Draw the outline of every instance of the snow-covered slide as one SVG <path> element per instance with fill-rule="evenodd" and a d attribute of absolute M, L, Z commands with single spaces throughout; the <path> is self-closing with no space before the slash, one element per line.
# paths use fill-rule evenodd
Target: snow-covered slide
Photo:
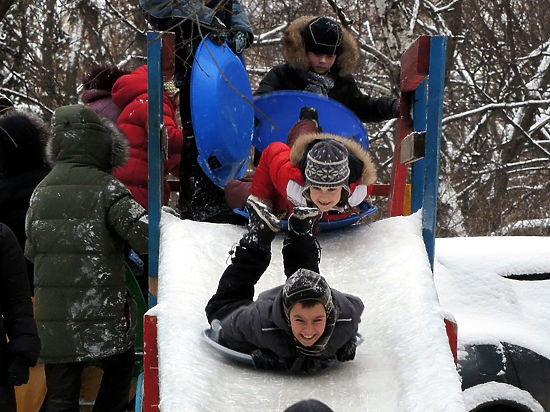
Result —
<path fill-rule="evenodd" d="M 417 213 L 408 217 L 396 217 L 335 232 L 321 233 L 319 239 L 322 249 L 321 271 L 332 287 L 361 297 L 366 307 L 359 330 L 366 340 L 358 348 L 355 361 L 341 363 L 311 376 L 259 371 L 229 361 L 202 340 L 201 331 L 208 327 L 203 307 L 216 289 L 218 281 L 228 261 L 228 252 L 245 230 L 241 227 L 184 221 L 166 215 L 162 218 L 158 300 L 159 304 L 150 311 L 158 316 L 160 411 L 281 411 L 300 399 L 315 398 L 324 402 L 336 411 L 449 412 L 465 410 L 459 381 L 443 324 L 443 320 L 421 234 L 421 216 Z M 257 292 L 284 282 L 281 249 L 284 234 L 279 234 L 273 243 L 273 255 L 271 265 L 258 284 Z"/>

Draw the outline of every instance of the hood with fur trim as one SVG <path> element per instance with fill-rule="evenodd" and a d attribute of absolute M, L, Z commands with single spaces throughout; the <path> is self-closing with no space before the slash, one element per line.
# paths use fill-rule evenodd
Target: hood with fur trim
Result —
<path fill-rule="evenodd" d="M 302 33 L 308 22 L 318 16 L 304 16 L 293 21 L 285 30 L 283 37 L 283 54 L 290 67 L 306 72 L 309 70 L 309 63 Z M 352 74 L 357 66 L 359 59 L 359 46 L 351 33 L 342 27 L 343 33 L 341 51 L 338 55 L 331 71 L 342 77 Z"/>
<path fill-rule="evenodd" d="M 127 138 L 113 122 L 105 118 L 101 118 L 89 107 L 79 104 L 60 107 L 56 110 L 52 119 L 53 137 L 48 141 L 46 152 L 49 163 L 53 166 L 56 162 L 71 162 L 92 165 L 103 171 L 110 173 L 114 169 L 125 165 L 128 159 L 129 153 Z"/>
<path fill-rule="evenodd" d="M 17 110 L 11 110 L 6 114 L 0 117 L 0 176 L 7 177 L 18 175 L 30 170 L 40 169 L 45 167 L 45 161 L 44 148 L 50 136 L 49 130 L 45 122 L 35 114 L 30 112 Z"/>
<path fill-rule="evenodd" d="M 313 141 L 320 139 L 334 139 L 344 144 L 350 154 L 354 156 L 362 162 L 362 169 L 357 180 L 350 175 L 350 183 L 360 180 L 360 184 L 370 185 L 376 182 L 376 168 L 370 156 L 359 143 L 352 139 L 328 133 L 311 133 L 299 136 L 292 146 L 290 154 L 290 160 L 293 165 L 300 168 L 302 160 L 310 148 Z M 352 168 L 350 164 L 350 169 Z"/>

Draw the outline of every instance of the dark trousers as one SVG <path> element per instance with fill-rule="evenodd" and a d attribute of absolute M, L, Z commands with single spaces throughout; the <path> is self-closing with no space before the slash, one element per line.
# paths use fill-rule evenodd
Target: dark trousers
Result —
<path fill-rule="evenodd" d="M 219 282 L 218 289 L 208 303 L 205 310 L 209 323 L 214 319 L 223 319 L 234 310 L 253 301 L 255 285 L 269 265 L 271 257 L 270 253 L 257 248 L 237 246 L 231 263 L 224 272 Z M 285 274 L 287 278 L 300 268 L 308 269 L 318 273 L 320 253 L 318 243 L 314 237 L 308 235 L 304 236 L 294 236 L 290 233 L 283 244 L 283 260 Z"/>
<path fill-rule="evenodd" d="M 0 411 L 5 412 L 16 412 L 17 407 L 16 406 L 16 401 L 15 394 L 13 386 L 0 386 Z"/>
<path fill-rule="evenodd" d="M 101 360 L 101 367 L 104 372 L 97 397 L 93 408 L 93 412 L 123 412 L 127 410 L 128 400 L 133 371 L 135 357 L 133 347 L 126 352 L 108 357 Z M 79 402 L 81 383 L 81 377 L 83 369 L 86 364 L 81 362 L 73 363 L 45 364 L 45 370 L 47 389 L 47 395 L 45 403 L 41 410 L 47 412 L 80 412 Z"/>

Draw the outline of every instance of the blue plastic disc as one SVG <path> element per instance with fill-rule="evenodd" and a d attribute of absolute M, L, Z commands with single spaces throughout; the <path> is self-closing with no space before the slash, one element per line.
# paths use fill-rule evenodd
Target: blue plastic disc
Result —
<path fill-rule="evenodd" d="M 246 170 L 252 137 L 254 113 L 252 102 L 252 93 L 246 70 L 240 58 L 235 55 L 226 44 L 217 46 L 206 37 L 197 48 L 191 74 L 190 99 L 192 121 L 198 152 L 198 162 L 205 174 L 218 186 L 222 188 L 231 180 L 242 177 Z"/>
<path fill-rule="evenodd" d="M 305 106 L 316 108 L 319 115 L 319 123 L 324 132 L 335 134 L 354 139 L 359 142 L 364 148 L 368 150 L 368 138 L 367 133 L 361 121 L 352 111 L 340 103 L 327 97 L 307 92 L 290 90 L 272 92 L 254 98 L 255 110 L 255 119 L 254 134 L 252 144 L 262 152 L 270 143 L 277 141 L 286 142 L 288 133 L 293 125 L 299 120 L 300 109 Z"/>
<path fill-rule="evenodd" d="M 353 214 L 345 218 L 336 220 L 326 221 L 319 221 L 319 227 L 320 231 L 328 231 L 337 229 L 349 226 L 355 223 L 365 216 L 373 213 L 379 209 L 374 205 L 369 202 L 364 201 L 359 205 L 360 211 L 358 214 Z M 248 219 L 248 214 L 245 209 L 233 209 L 234 213 L 236 213 Z M 281 220 L 283 230 L 288 230 L 288 220 L 284 219 L 286 220 Z"/>

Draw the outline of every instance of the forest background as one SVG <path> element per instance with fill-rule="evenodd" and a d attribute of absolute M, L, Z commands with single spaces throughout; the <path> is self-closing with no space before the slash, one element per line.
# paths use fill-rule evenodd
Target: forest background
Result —
<path fill-rule="evenodd" d="M 301 2 L 293 0 L 240 0 L 249 17 L 256 36 L 255 43 L 244 54 L 252 88 L 256 89 L 259 81 L 270 68 L 283 61 L 281 50 L 281 36 L 287 24 L 299 16 L 324 14 L 338 20 L 354 33 L 360 44 L 362 58 L 355 77 L 363 91 L 374 97 L 399 94 L 400 56 L 419 35 L 448 35 L 445 93 L 442 126 L 437 236 L 532 235 L 550 235 L 550 8 L 546 0 L 468 0 L 420 1 L 310 0 Z M 0 0 L 0 92 L 9 96 L 18 107 L 34 111 L 48 121 L 56 107 L 79 102 L 79 89 L 84 71 L 95 63 L 111 63 L 130 70 L 146 62 L 146 34 L 148 27 L 136 0 L 56 0 L 30 1 Z M 396 120 L 367 125 L 371 153 L 378 167 L 379 182 L 389 183 Z M 383 208 L 383 200 L 375 202 Z"/>

